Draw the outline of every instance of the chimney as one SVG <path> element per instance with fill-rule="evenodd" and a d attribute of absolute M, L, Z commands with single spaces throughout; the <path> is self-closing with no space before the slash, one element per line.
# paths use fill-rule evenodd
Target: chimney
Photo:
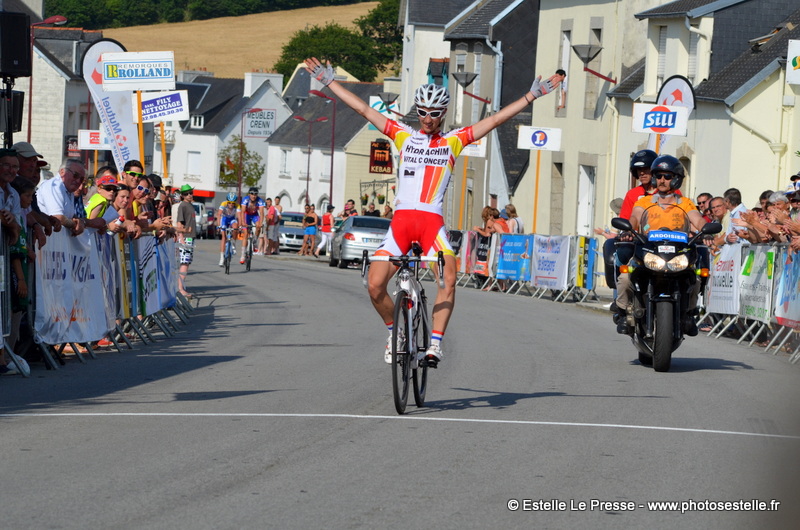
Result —
<path fill-rule="evenodd" d="M 256 72 L 246 72 L 244 75 L 244 97 L 251 97 L 255 92 L 264 82 L 269 81 L 273 88 L 278 92 L 282 92 L 283 86 L 283 75 L 278 73 Z"/>

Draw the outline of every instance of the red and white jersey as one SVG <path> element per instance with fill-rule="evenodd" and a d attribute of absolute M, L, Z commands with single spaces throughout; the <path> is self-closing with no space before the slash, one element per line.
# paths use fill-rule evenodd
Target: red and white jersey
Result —
<path fill-rule="evenodd" d="M 383 133 L 392 140 L 400 153 L 400 162 L 395 210 L 420 210 L 442 215 L 443 211 L 443 198 L 448 186 L 456 159 L 464 147 L 475 141 L 472 126 L 451 131 L 443 135 L 439 133 L 428 135 L 409 126 L 389 119 Z"/>

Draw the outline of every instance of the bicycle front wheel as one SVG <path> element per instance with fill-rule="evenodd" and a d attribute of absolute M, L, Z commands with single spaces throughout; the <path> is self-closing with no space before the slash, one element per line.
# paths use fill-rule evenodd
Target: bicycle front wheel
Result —
<path fill-rule="evenodd" d="M 427 320 L 423 312 L 428 310 L 420 300 L 420 302 L 423 306 L 417 308 L 418 319 L 414 324 L 414 338 L 413 345 L 415 350 L 414 354 L 419 358 L 420 354 L 424 355 L 429 346 L 430 340 L 430 332 L 427 325 Z M 427 362 L 423 361 L 414 363 L 413 378 L 413 386 L 415 403 L 417 407 L 423 407 L 425 403 L 425 398 L 427 386 L 428 367 Z"/>
<path fill-rule="evenodd" d="M 245 258 L 246 271 L 250 271 L 251 267 L 251 263 L 253 251 L 253 243 L 252 238 L 250 238 L 246 249 Z"/>
<path fill-rule="evenodd" d="M 392 362 L 393 392 L 395 407 L 398 414 L 404 414 L 408 396 L 411 360 L 409 349 L 410 337 L 408 336 L 410 328 L 409 316 L 410 312 L 408 305 L 409 301 L 408 292 L 400 291 L 397 295 L 395 303 L 392 339 Z"/>

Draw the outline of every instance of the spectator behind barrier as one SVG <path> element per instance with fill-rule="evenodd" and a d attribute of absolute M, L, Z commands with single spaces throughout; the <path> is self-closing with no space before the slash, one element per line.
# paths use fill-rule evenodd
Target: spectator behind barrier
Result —
<path fill-rule="evenodd" d="M 63 226 L 68 229 L 73 236 L 80 235 L 85 229 L 85 222 L 75 211 L 74 193 L 80 188 L 85 178 L 85 169 L 83 163 L 76 159 L 67 159 L 59 170 L 58 176 L 44 182 L 40 187 L 37 193 L 39 205 L 43 213 L 50 215 L 58 219 Z"/>

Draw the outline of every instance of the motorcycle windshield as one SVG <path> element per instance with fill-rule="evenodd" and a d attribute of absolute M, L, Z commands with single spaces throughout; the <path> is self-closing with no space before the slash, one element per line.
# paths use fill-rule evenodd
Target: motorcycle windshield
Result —
<path fill-rule="evenodd" d="M 687 243 L 690 230 L 690 221 L 685 211 L 676 205 L 662 205 L 654 204 L 648 208 L 644 212 L 641 219 L 641 233 L 650 241 L 671 241 Z"/>

